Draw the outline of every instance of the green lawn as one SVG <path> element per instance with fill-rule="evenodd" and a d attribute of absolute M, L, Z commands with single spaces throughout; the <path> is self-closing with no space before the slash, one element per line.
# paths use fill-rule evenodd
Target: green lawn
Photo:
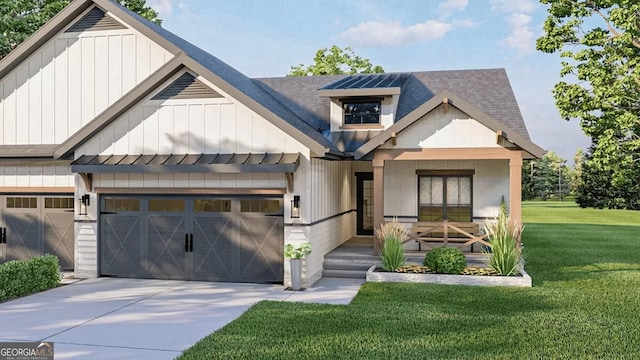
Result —
<path fill-rule="evenodd" d="M 261 301 L 237 320 L 188 349 L 180 359 L 254 359 L 273 358 L 296 359 L 550 359 L 631 359 L 640 355 L 640 212 L 582 209 L 567 202 L 529 202 L 523 204 L 523 215 L 526 226 L 523 239 L 528 256 L 526 268 L 533 278 L 534 288 L 494 288 L 438 285 L 367 283 L 352 302 L 348 306 Z"/>

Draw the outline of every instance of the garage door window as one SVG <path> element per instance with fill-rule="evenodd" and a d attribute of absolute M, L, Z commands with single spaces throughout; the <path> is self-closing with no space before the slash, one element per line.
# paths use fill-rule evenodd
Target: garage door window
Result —
<path fill-rule="evenodd" d="M 45 208 L 54 209 L 73 209 L 74 207 L 74 202 L 72 197 L 45 197 Z"/>
<path fill-rule="evenodd" d="M 105 211 L 110 212 L 126 211 L 130 211 L 135 212 L 140 210 L 140 201 L 137 199 L 128 199 L 107 198 L 105 201 Z"/>
<path fill-rule="evenodd" d="M 241 200 L 241 212 L 246 213 L 280 213 L 280 200 Z"/>
<path fill-rule="evenodd" d="M 6 208 L 30 208 L 34 209 L 37 208 L 37 197 L 6 197 Z"/>
<path fill-rule="evenodd" d="M 178 199 L 149 199 L 149 211 L 156 212 L 183 212 L 185 209 L 185 201 Z"/>
<path fill-rule="evenodd" d="M 231 200 L 219 200 L 202 199 L 198 200 L 194 200 L 193 207 L 194 212 L 231 212 Z"/>

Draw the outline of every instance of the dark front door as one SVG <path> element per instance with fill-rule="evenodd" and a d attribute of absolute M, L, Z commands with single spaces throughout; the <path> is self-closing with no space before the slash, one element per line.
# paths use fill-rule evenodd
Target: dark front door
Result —
<path fill-rule="evenodd" d="M 373 173 L 369 172 L 361 172 L 356 173 L 357 183 L 356 195 L 357 197 L 357 235 L 373 235 L 374 230 L 373 219 Z"/>

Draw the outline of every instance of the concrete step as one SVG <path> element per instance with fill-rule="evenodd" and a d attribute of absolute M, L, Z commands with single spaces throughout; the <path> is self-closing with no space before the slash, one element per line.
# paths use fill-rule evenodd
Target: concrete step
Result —
<path fill-rule="evenodd" d="M 366 277 L 366 270 L 334 270 L 328 269 L 330 270 L 323 270 L 323 277 L 332 278 L 344 278 L 365 279 Z"/>
<path fill-rule="evenodd" d="M 323 266 L 324 269 L 333 269 L 356 270 L 365 270 L 375 263 L 380 262 L 375 260 L 353 259 L 325 259 Z"/>

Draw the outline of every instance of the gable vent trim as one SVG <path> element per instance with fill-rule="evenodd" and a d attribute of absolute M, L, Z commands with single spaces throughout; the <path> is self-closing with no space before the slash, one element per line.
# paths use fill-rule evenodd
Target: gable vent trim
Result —
<path fill-rule="evenodd" d="M 222 98 L 223 96 L 206 85 L 197 79 L 190 73 L 184 73 L 166 88 L 152 98 L 152 100 L 184 99 L 205 98 Z"/>
<path fill-rule="evenodd" d="M 73 25 L 64 32 L 68 33 L 90 31 L 96 31 L 113 30 L 126 29 L 127 27 L 108 15 L 101 9 L 97 7 L 93 7 L 89 12 Z"/>

